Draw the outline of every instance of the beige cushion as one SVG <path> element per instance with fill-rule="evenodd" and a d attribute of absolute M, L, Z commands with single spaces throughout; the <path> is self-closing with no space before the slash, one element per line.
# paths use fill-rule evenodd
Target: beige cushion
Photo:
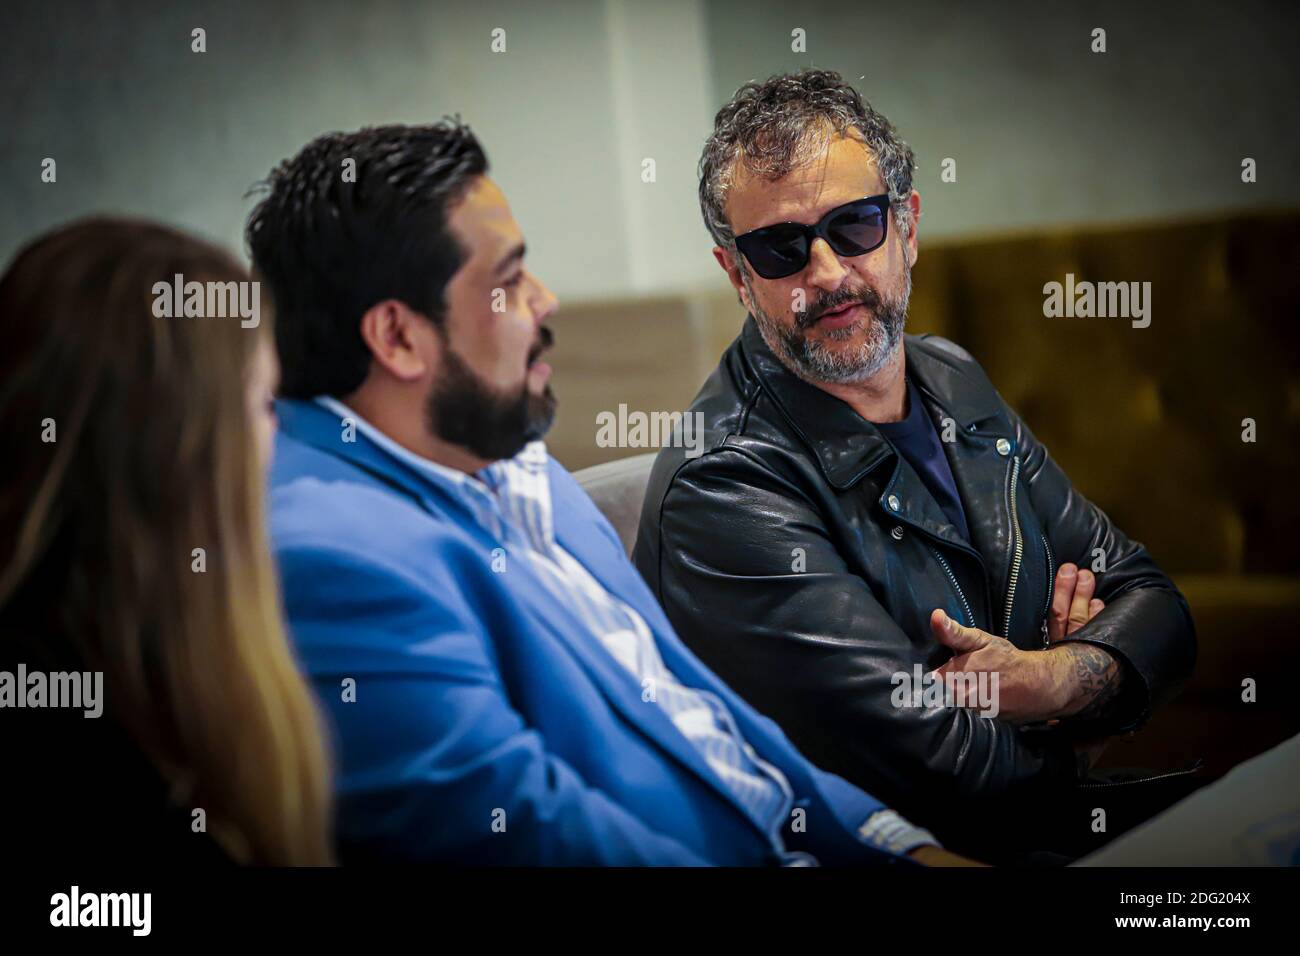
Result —
<path fill-rule="evenodd" d="M 635 541 L 643 499 L 656 453 L 652 452 L 589 467 L 577 472 L 574 476 L 617 531 L 626 551 L 630 554 Z"/>

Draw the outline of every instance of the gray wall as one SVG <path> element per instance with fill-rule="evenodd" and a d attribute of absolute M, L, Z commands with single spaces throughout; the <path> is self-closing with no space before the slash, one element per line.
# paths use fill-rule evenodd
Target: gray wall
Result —
<path fill-rule="evenodd" d="M 226 3 L 87 3 L 54 10 L 48 2 L 21 2 L 6 10 L 10 28 L 0 33 L 3 212 L 0 221 L 0 254 L 6 261 L 24 239 L 54 224 L 91 211 L 127 212 L 164 219 L 243 250 L 242 225 L 253 202 L 243 195 L 274 166 L 320 132 L 393 122 L 420 123 L 458 111 L 484 140 L 494 171 L 529 239 L 531 264 L 563 298 L 590 298 L 696 284 L 714 270 L 693 196 L 695 155 L 710 118 L 703 21 L 699 3 L 675 0 L 654 7 L 615 0 L 449 3 L 232 0 Z M 58 182 L 44 185 L 39 176 L 43 157 L 56 159 Z M 197 26 L 207 30 L 207 52 L 192 53 L 190 31 Z M 656 181 L 643 184 L 641 160 L 656 158 Z M 506 29 L 506 52 L 491 51 L 491 30 Z"/>
<path fill-rule="evenodd" d="M 1300 155 L 1292 96 L 1300 84 L 1293 48 L 1300 17 L 1262 4 L 1112 6 L 1095 15 L 1042 15 L 1034 3 L 989 15 L 978 4 L 917 2 L 890 4 L 588 0 L 446 3 L 319 0 L 56 4 L 24 1 L 8 4 L 0 39 L 1 259 L 38 231 L 90 211 L 117 211 L 152 216 L 192 229 L 241 251 L 246 189 L 318 132 L 391 122 L 423 122 L 457 110 L 478 130 L 530 242 L 533 266 L 565 300 L 588 299 L 719 285 L 695 202 L 694 168 L 714 110 L 745 79 L 807 64 L 839 68 L 893 119 L 918 152 L 924 236 L 960 236 L 1046 224 L 1170 217 L 1223 208 L 1300 203 Z M 1109 53 L 1089 53 L 1089 30 L 1098 24 L 1108 29 Z M 1238 169 L 1243 155 L 1258 159 L 1259 183 L 1242 185 Z M 40 183 L 40 162 L 47 155 L 58 162 L 58 183 Z M 958 183 L 939 183 L 939 160 L 957 159 Z M 808 53 L 790 53 L 790 30 L 807 30 Z M 207 53 L 190 52 L 190 29 L 207 29 Z M 507 53 L 489 51 L 490 30 L 507 29 Z M 656 159 L 656 182 L 641 181 L 642 160 Z"/>
<path fill-rule="evenodd" d="M 713 84 L 720 102 L 747 80 L 808 66 L 837 69 L 895 124 L 918 156 L 914 184 L 923 196 L 923 237 L 968 235 L 1049 225 L 1175 218 L 1231 208 L 1300 205 L 1300 145 L 1295 98 L 1300 86 L 1300 3 L 1245 0 L 1226 2 L 959 3 L 930 0 L 792 4 L 760 0 L 722 0 L 707 4 Z M 948 156 L 956 160 L 957 182 L 940 182 L 940 163 Z M 807 53 L 791 53 L 791 31 L 798 26 L 806 31 Z M 1241 183 L 1242 158 L 1257 160 L 1258 182 Z M 1090 52 L 1094 27 L 1106 29 L 1107 53 Z"/>

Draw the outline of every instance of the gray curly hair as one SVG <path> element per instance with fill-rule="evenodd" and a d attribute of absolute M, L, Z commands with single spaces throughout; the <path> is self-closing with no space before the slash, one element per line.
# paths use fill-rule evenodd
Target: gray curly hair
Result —
<path fill-rule="evenodd" d="M 857 135 L 871 152 L 887 188 L 896 221 L 904 239 L 913 227 L 908 199 L 912 190 L 913 151 L 884 116 L 876 111 L 836 71 L 807 69 L 798 72 L 773 76 L 763 82 L 749 81 L 716 113 L 714 130 L 705 145 L 699 165 L 699 200 L 705 223 L 716 244 L 724 248 L 734 248 L 735 236 L 725 212 L 726 195 L 733 184 L 738 162 L 752 173 L 774 181 L 819 155 L 834 137 Z"/>

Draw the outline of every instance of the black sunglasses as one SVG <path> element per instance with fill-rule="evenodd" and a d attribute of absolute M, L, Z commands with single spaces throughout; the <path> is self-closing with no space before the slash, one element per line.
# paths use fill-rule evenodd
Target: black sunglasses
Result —
<path fill-rule="evenodd" d="M 813 226 L 790 222 L 763 227 L 737 237 L 734 242 L 757 273 L 766 280 L 786 277 L 804 269 L 809 261 L 813 241 L 820 236 L 839 256 L 856 257 L 876 249 L 884 243 L 887 233 L 889 199 L 888 195 L 877 195 L 847 203 L 831 210 Z"/>

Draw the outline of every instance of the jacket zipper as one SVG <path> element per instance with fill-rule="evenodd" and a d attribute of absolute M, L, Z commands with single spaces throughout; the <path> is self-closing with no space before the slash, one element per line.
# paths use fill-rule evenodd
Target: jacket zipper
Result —
<path fill-rule="evenodd" d="M 1189 775 L 1199 772 L 1202 768 L 1202 761 L 1198 760 L 1195 765 L 1186 769 L 1162 773 L 1130 780 L 1087 784 L 1078 784 L 1075 789 L 1092 789 L 1124 786 Z"/>
<path fill-rule="evenodd" d="M 1017 509 L 1017 489 L 1020 460 L 1018 454 L 1013 460 L 1010 474 L 1009 501 L 1014 543 L 1014 553 L 1008 583 L 1008 590 L 1005 605 L 1005 621 L 1002 636 L 1009 638 L 1013 605 L 1023 557 L 1023 542 Z"/>
<path fill-rule="evenodd" d="M 1047 583 L 1041 627 L 1044 648 L 1048 646 L 1049 642 L 1048 617 L 1050 610 L 1054 587 L 1055 571 L 1054 560 L 1049 541 L 1045 533 L 1039 533 L 1045 549 L 1047 564 Z"/>
<path fill-rule="evenodd" d="M 967 618 L 966 626 L 975 627 L 975 623 L 973 613 L 962 588 L 946 560 L 936 548 L 929 546 L 931 550 L 941 565 L 957 594 L 965 611 Z"/>

